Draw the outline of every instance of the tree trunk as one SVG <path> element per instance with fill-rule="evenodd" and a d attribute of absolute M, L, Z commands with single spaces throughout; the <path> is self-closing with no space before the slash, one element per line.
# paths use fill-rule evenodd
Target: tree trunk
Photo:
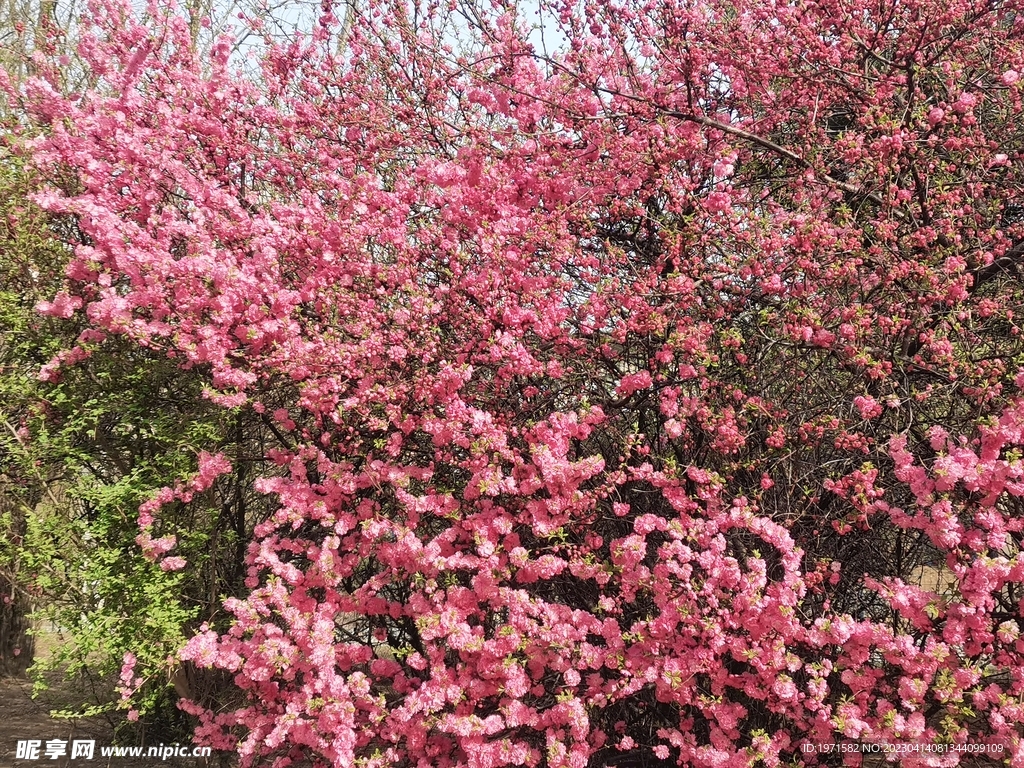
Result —
<path fill-rule="evenodd" d="M 34 638 L 29 632 L 31 625 L 29 617 L 33 609 L 27 595 L 19 583 L 20 549 L 25 536 L 27 523 L 20 499 L 0 495 L 0 519 L 7 518 L 9 525 L 8 532 L 11 557 L 8 562 L 0 562 L 0 677 L 24 676 L 34 657 Z M 4 507 L 9 507 L 9 515 L 4 515 Z"/>

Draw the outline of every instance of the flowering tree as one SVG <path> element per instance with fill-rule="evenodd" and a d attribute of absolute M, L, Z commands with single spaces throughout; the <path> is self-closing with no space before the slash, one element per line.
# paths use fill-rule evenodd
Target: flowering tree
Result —
<path fill-rule="evenodd" d="M 65 98 L 41 76 L 18 95 L 49 132 L 31 143 L 35 165 L 62 183 L 38 202 L 77 221 L 81 231 L 63 290 L 38 308 L 47 315 L 88 318 L 90 331 L 42 370 L 53 381 L 90 355 L 89 341 L 115 334 L 202 374 L 211 403 L 265 418 L 275 437 L 255 487 L 278 505 L 252 532 L 244 596 L 224 602 L 231 619 L 200 626 L 180 658 L 234 675 L 224 701 L 187 701 L 200 742 L 240 752 L 244 765 L 505 766 L 832 764 L 841 758 L 802 746 L 845 738 L 877 743 L 961 745 L 927 759 L 947 765 L 997 758 L 1024 765 L 1023 597 L 1024 351 L 1020 337 L 1022 32 L 1019 5 L 913 0 L 903 4 L 650 1 L 540 4 L 540 19 L 561 44 L 550 52 L 525 6 L 382 2 L 343 15 L 326 2 L 316 33 L 268 45 L 259 82 L 235 76 L 226 37 L 203 62 L 191 51 L 188 20 L 153 5 L 144 20 L 116 2 L 96 3 L 79 53 L 96 74 L 91 91 Z M 168 505 L 189 501 L 233 468 L 225 454 L 202 454 L 197 472 L 141 505 L 139 543 L 168 570 L 188 567 L 155 532 Z M 130 656 L 122 678 L 136 685 Z"/>
<path fill-rule="evenodd" d="M 0 158 L 0 454 L 0 675 L 23 674 L 29 666 L 38 688 L 45 688 L 58 669 L 66 678 L 88 683 L 88 699 L 74 702 L 68 717 L 114 710 L 119 698 L 114 686 L 126 651 L 136 660 L 126 708 L 129 721 L 147 713 L 134 728 L 146 728 L 147 736 L 170 742 L 191 732 L 167 683 L 167 656 L 184 644 L 184 632 L 220 609 L 221 596 L 242 594 L 245 549 L 252 527 L 246 520 L 265 514 L 270 501 L 253 490 L 245 475 L 259 456 L 262 422 L 256 414 L 232 414 L 201 398 L 204 381 L 199 372 L 185 373 L 161 351 L 145 349 L 115 334 L 102 341 L 90 332 L 87 317 L 43 317 L 34 309 L 62 287 L 68 251 L 61 245 L 78 231 L 74 218 L 43 215 L 28 199 L 40 186 L 7 151 Z M 137 525 L 138 506 L 165 485 L 194 472 L 203 448 L 232 456 L 233 471 L 187 502 L 164 508 L 157 527 L 143 535 Z M 89 356 L 55 380 L 39 381 L 39 366 L 75 341 L 88 344 Z M 32 625 L 59 635 L 49 652 L 33 658 Z M 196 693 L 218 684 L 209 672 L 189 681 Z M 174 567 L 187 557 L 189 571 Z"/>

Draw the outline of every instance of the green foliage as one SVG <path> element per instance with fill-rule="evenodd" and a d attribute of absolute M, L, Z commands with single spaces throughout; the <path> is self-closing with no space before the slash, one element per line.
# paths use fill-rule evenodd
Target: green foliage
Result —
<path fill-rule="evenodd" d="M 38 687 L 56 673 L 89 680 L 97 698 L 63 714 L 68 716 L 130 708 L 153 720 L 180 719 L 169 683 L 177 665 L 171 658 L 198 622 L 212 620 L 222 597 L 237 589 L 248 525 L 244 512 L 246 502 L 230 476 L 187 503 L 175 502 L 159 510 L 152 536 L 174 535 L 178 541 L 170 554 L 188 560 L 185 571 L 165 571 L 145 558 L 139 545 L 138 507 L 158 490 L 194 473 L 199 450 L 221 451 L 244 432 L 235 416 L 204 401 L 198 376 L 182 371 L 159 352 L 142 349 L 114 337 L 79 345 L 88 352 L 85 361 L 63 370 L 57 380 L 41 381 L 38 372 L 60 349 L 74 346 L 82 328 L 76 321 L 42 317 L 33 308 L 62 288 L 67 236 L 75 230 L 74 222 L 49 219 L 29 202 L 33 181 L 10 154 L 0 160 L 0 440 L 0 587 L 21 599 L 6 611 L 23 617 L 32 608 L 35 625 L 49 624 L 60 634 L 60 642 L 50 657 L 38 660 L 34 670 Z M 129 649 L 137 656 L 127 698 L 116 694 L 123 661 Z M 27 648 L 31 641 L 23 637 L 16 642 Z"/>
<path fill-rule="evenodd" d="M 0 674 L 21 674 L 32 660 L 33 645 L 27 616 L 32 606 L 33 585 L 29 565 L 25 560 L 28 513 L 40 501 L 46 482 L 42 468 L 23 455 L 24 431 L 20 429 L 22 417 L 32 409 L 35 383 L 26 372 L 41 356 L 56 353 L 57 339 L 32 341 L 38 321 L 31 313 L 31 306 L 41 297 L 40 284 L 53 281 L 61 249 L 48 237 L 43 214 L 28 202 L 29 179 L 12 157 L 0 153 L 0 594 Z"/>

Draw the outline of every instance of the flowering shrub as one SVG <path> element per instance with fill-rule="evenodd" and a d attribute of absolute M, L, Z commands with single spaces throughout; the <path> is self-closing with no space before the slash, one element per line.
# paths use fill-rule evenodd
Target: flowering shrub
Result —
<path fill-rule="evenodd" d="M 79 47 L 97 82 L 86 94 L 63 98 L 42 74 L 19 97 L 50 132 L 32 142 L 34 163 L 54 176 L 71 169 L 77 182 L 39 197 L 46 209 L 77 218 L 80 230 L 65 289 L 41 309 L 160 352 L 204 378 L 208 401 L 262 418 L 274 437 L 253 487 L 277 505 L 251 529 L 244 594 L 224 601 L 230 620 L 210 618 L 180 652 L 187 663 L 230 673 L 229 705 L 186 700 L 200 742 L 239 753 L 243 765 L 426 766 L 597 766 L 620 759 L 698 766 L 831 762 L 842 756 L 800 752 L 804 742 L 980 742 L 1022 766 L 1021 514 L 1024 353 L 1021 342 L 1020 81 L 1024 55 L 1020 8 L 917 0 L 882 10 L 873 5 L 663 2 L 539 5 L 564 44 L 551 53 L 529 28 L 526 9 L 372 3 L 344 24 L 345 47 L 330 3 L 312 34 L 268 43 L 258 83 L 233 73 L 229 39 L 199 61 L 183 18 L 154 5 L 143 20 L 115 2 L 92 4 L 93 27 Z M 141 507 L 139 545 L 166 570 L 187 574 L 188 563 L 148 527 L 232 468 L 229 455 L 204 454 L 196 479 L 169 487 Z M 89 351 L 80 346 L 55 358 L 42 375 L 56 382 Z M 928 759 L 950 765 L 978 758 L 953 751 Z M 948 583 L 925 578 L 942 566 Z"/>
<path fill-rule="evenodd" d="M 231 413 L 202 399 L 202 383 L 162 354 L 86 327 L 82 315 L 63 318 L 46 299 L 62 286 L 68 254 L 60 239 L 76 229 L 73 219 L 46 215 L 27 200 L 41 181 L 24 171 L 17 156 L 0 157 L 3 194 L 0 221 L 0 455 L 0 674 L 23 674 L 29 666 L 38 689 L 62 676 L 87 684 L 88 699 L 69 702 L 65 717 L 113 711 L 120 701 L 151 738 L 179 739 L 191 733 L 167 681 L 180 664 L 175 654 L 199 621 L 219 611 L 222 595 L 241 594 L 247 533 L 245 517 L 262 514 L 261 499 L 243 479 L 252 462 L 246 445 L 260 442 L 260 421 Z M 34 658 L 32 628 L 57 635 L 46 653 Z M 63 375 L 40 380 L 40 364 L 55 355 L 63 360 Z M 168 483 L 159 520 L 139 509 Z M 236 458 L 230 476 L 212 453 L 194 450 L 202 445 Z M 78 341 L 80 361 L 71 366 L 60 350 Z M 134 674 L 114 688 L 126 658 L 132 658 Z M 193 689 L 198 693 L 217 683 L 193 676 Z M 119 735 L 136 744 L 138 731 Z"/>

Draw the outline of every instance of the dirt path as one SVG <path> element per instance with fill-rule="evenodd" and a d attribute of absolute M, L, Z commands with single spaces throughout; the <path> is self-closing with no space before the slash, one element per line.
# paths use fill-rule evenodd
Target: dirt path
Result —
<path fill-rule="evenodd" d="M 27 768 L 31 766 L 49 766 L 56 768 L 115 765 L 121 768 L 147 768 L 159 764 L 159 760 L 141 760 L 124 757 L 100 757 L 100 748 L 112 745 L 113 729 L 110 723 L 99 717 L 71 721 L 50 718 L 50 701 L 60 698 L 58 691 L 42 700 L 32 700 L 31 685 L 27 680 L 0 679 L 0 768 Z M 28 740 L 39 740 L 39 757 L 33 760 L 17 758 L 17 742 Z M 95 742 L 93 759 L 70 758 L 72 744 L 75 740 Z M 67 743 L 65 756 L 50 759 L 46 756 L 46 742 L 58 739 Z"/>
<path fill-rule="evenodd" d="M 71 721 L 51 718 L 50 709 L 75 698 L 74 692 L 57 686 L 38 701 L 31 698 L 31 685 L 28 681 L 0 678 L 0 768 L 123 768 L 212 768 L 218 764 L 217 758 L 169 758 L 162 760 L 158 757 L 102 756 L 102 748 L 113 745 L 113 725 L 102 717 L 84 718 Z M 38 756 L 34 759 L 18 758 L 18 741 L 38 740 Z M 73 743 L 77 741 L 94 742 L 92 759 L 81 756 L 71 757 Z M 66 742 L 65 754 L 52 759 L 46 755 L 47 742 L 54 740 Z"/>

